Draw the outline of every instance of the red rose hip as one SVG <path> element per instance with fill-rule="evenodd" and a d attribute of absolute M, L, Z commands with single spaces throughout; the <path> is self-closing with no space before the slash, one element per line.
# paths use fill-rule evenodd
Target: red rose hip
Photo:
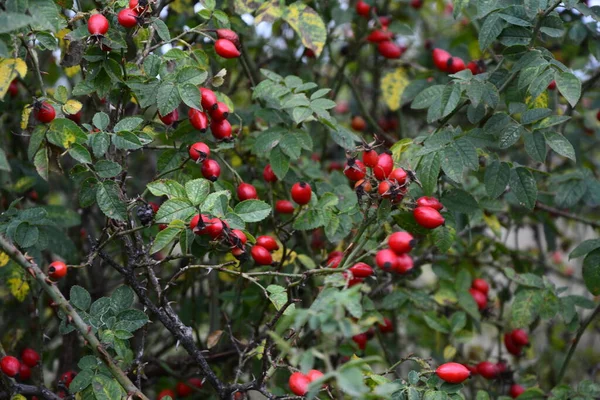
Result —
<path fill-rule="evenodd" d="M 415 241 L 413 237 L 410 233 L 406 232 L 396 232 L 389 236 L 387 242 L 389 247 L 397 254 L 401 254 L 409 252 L 413 248 Z"/>
<path fill-rule="evenodd" d="M 435 371 L 439 378 L 445 381 L 450 383 L 457 384 L 464 382 L 471 374 L 468 368 L 461 364 L 453 362 L 449 362 L 441 365 Z"/>
<path fill-rule="evenodd" d="M 210 149 L 205 143 L 201 142 L 197 142 L 190 146 L 189 150 L 189 154 L 190 158 L 194 161 L 201 162 L 205 160 L 209 157 L 210 153 Z"/>
<path fill-rule="evenodd" d="M 294 210 L 294 206 L 293 203 L 288 200 L 277 200 L 275 204 L 275 210 L 277 213 L 284 214 L 293 214 Z"/>
<path fill-rule="evenodd" d="M 241 183 L 238 187 L 236 191 L 239 200 L 242 201 L 253 199 L 258 199 L 258 195 L 256 189 L 253 185 L 246 183 Z"/>
<path fill-rule="evenodd" d="M 34 350 L 30 348 L 26 348 L 22 351 L 21 355 L 21 359 L 23 363 L 32 368 L 36 366 L 40 360 L 40 355 Z"/>
<path fill-rule="evenodd" d="M 311 381 L 309 377 L 305 375 L 300 372 L 294 372 L 290 377 L 288 382 L 290 389 L 295 395 L 300 396 L 304 396 L 308 392 L 308 388 L 310 385 Z"/>
<path fill-rule="evenodd" d="M 259 265 L 272 265 L 273 261 L 271 253 L 264 247 L 259 245 L 254 245 L 251 250 L 251 255 L 255 262 Z"/>
<path fill-rule="evenodd" d="M 421 226 L 428 229 L 434 229 L 442 225 L 445 221 L 444 217 L 440 214 L 438 210 L 430 207 L 418 207 L 414 209 L 413 214 L 416 222 Z"/>
<path fill-rule="evenodd" d="M 14 377 L 19 373 L 20 369 L 20 363 L 18 359 L 12 356 L 4 356 L 0 361 L 0 368 L 4 374 L 10 377 Z"/>
<path fill-rule="evenodd" d="M 308 204 L 310 201 L 312 193 L 312 190 L 309 184 L 304 182 L 298 182 L 293 185 L 291 191 L 291 197 L 297 204 L 302 205 Z"/>
<path fill-rule="evenodd" d="M 48 270 L 48 275 L 52 280 L 56 281 L 62 279 L 67 273 L 67 267 L 65 263 L 61 261 L 54 261 L 49 265 Z"/>

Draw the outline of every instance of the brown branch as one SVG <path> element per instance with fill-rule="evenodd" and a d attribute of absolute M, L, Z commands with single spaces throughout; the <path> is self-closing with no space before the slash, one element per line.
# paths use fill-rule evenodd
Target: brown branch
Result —
<path fill-rule="evenodd" d="M 536 202 L 535 208 L 572 220 L 586 224 L 595 228 L 600 228 L 600 222 L 588 219 L 575 214 L 552 207 L 539 202 Z"/>

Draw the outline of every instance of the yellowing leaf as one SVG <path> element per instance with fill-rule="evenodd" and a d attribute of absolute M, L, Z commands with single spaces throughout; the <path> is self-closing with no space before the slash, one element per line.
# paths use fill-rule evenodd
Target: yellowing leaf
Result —
<path fill-rule="evenodd" d="M 18 301 L 22 302 L 26 297 L 29 292 L 30 287 L 27 281 L 23 279 L 23 276 L 17 272 L 13 272 L 11 276 L 7 281 L 8 286 L 11 293 Z"/>
<path fill-rule="evenodd" d="M 176 0 L 171 3 L 169 3 L 169 9 L 171 9 L 178 13 L 183 13 L 187 11 L 191 8 L 192 8 L 192 4 L 191 0 Z"/>
<path fill-rule="evenodd" d="M 456 354 L 457 353 L 457 349 L 453 346 L 452 345 L 448 345 L 444 348 L 443 355 L 444 359 L 447 361 L 452 360 Z"/>
<path fill-rule="evenodd" d="M 409 81 L 406 72 L 404 68 L 397 68 L 397 69 L 384 75 L 381 81 L 381 88 L 384 101 L 390 110 L 395 111 L 399 109 L 401 104 L 401 97 L 404 90 L 408 85 Z"/>
<path fill-rule="evenodd" d="M 279 249 L 272 253 L 272 257 L 275 263 L 276 262 L 280 262 L 282 258 L 283 254 L 283 246 L 280 245 Z M 297 256 L 297 253 L 293 251 L 290 251 L 283 265 L 286 266 L 292 263 L 296 260 Z"/>
<path fill-rule="evenodd" d="M 74 115 L 82 109 L 82 105 L 79 101 L 71 99 L 66 102 L 62 107 L 63 112 L 66 114 Z"/>
<path fill-rule="evenodd" d="M 237 14 L 241 15 L 247 13 L 251 13 L 259 7 L 263 2 L 263 0 L 235 0 L 234 3 L 234 8 Z"/>
<path fill-rule="evenodd" d="M 287 21 L 289 25 L 293 28 L 300 37 L 303 45 L 308 48 L 314 51 L 316 57 L 318 57 L 322 51 L 327 37 L 327 31 L 324 22 L 316 11 L 302 2 L 295 2 L 286 8 L 283 14 L 283 19 Z"/>
<path fill-rule="evenodd" d="M 279 5 L 279 0 L 272 0 L 265 3 L 257 10 L 256 15 L 254 20 L 254 24 L 257 25 L 262 22 L 273 22 L 278 19 L 282 16 L 282 11 Z"/>
<path fill-rule="evenodd" d="M 224 331 L 220 330 L 216 330 L 209 334 L 207 338 L 207 348 L 210 349 L 217 345 Z"/>
<path fill-rule="evenodd" d="M 391 148 L 392 154 L 393 159 L 397 162 L 399 162 L 401 158 L 401 154 L 412 144 L 413 140 L 409 138 L 405 138 L 396 142 Z"/>
<path fill-rule="evenodd" d="M 23 109 L 22 113 L 20 126 L 23 130 L 27 129 L 30 115 L 32 111 L 32 108 L 27 106 L 26 105 Z"/>
<path fill-rule="evenodd" d="M 78 74 L 81 70 L 81 69 L 79 65 L 76 65 L 76 66 L 64 68 L 65 74 L 69 77 L 73 77 Z"/>
<path fill-rule="evenodd" d="M 499 221 L 495 215 L 485 215 L 484 213 L 483 218 L 484 220 L 488 226 L 496 236 L 500 238 L 501 236 L 501 226 Z"/>
<path fill-rule="evenodd" d="M 5 267 L 10 259 L 10 258 L 6 253 L 2 252 L 0 252 L 0 267 Z"/>
<path fill-rule="evenodd" d="M 230 163 L 233 168 L 235 168 L 240 167 L 243 163 L 242 159 L 239 156 L 235 155 L 231 158 Z"/>
<path fill-rule="evenodd" d="M 529 109 L 540 108 L 547 108 L 548 106 L 548 96 L 547 92 L 544 92 L 539 96 L 532 102 L 531 100 L 531 96 L 527 96 L 525 100 L 526 103 Z"/>
<path fill-rule="evenodd" d="M 60 40 L 64 39 L 66 35 L 70 33 L 71 31 L 70 29 L 64 28 L 56 33 L 55 36 Z"/>
<path fill-rule="evenodd" d="M 0 59 L 0 100 L 3 99 L 6 94 L 10 84 L 18 76 L 24 78 L 27 73 L 27 66 L 24 60 L 19 58 L 17 59 Z"/>
<path fill-rule="evenodd" d="M 20 394 L 15 394 L 17 395 L 12 396 L 11 399 L 12 400 L 27 400 L 26 397 Z"/>

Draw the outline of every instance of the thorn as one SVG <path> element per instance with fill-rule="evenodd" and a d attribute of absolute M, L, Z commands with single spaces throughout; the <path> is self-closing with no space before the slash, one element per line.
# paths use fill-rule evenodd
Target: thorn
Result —
<path fill-rule="evenodd" d="M 36 277 L 35 271 L 33 267 L 29 267 L 28 269 L 27 267 L 27 270 L 31 275 L 33 278 L 37 278 Z"/>

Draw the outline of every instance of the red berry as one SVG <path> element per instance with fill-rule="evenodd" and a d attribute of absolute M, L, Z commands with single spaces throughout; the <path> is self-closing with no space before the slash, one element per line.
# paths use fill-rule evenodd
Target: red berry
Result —
<path fill-rule="evenodd" d="M 20 363 L 18 359 L 12 356 L 4 356 L 0 361 L 0 368 L 4 374 L 10 377 L 14 377 L 19 373 L 20 367 Z"/>
<path fill-rule="evenodd" d="M 139 13 L 146 10 L 148 7 L 148 1 L 144 1 L 142 5 L 139 4 L 139 0 L 129 0 L 129 8 L 133 9 Z"/>
<path fill-rule="evenodd" d="M 126 28 L 131 28 L 135 27 L 138 23 L 138 14 L 135 9 L 127 8 L 123 8 L 118 14 L 118 23 L 122 26 Z"/>
<path fill-rule="evenodd" d="M 361 278 L 366 278 L 372 275 L 373 273 L 373 268 L 367 264 L 363 262 L 358 262 L 348 269 L 352 272 L 352 273 L 354 277 Z"/>
<path fill-rule="evenodd" d="M 474 76 L 475 75 L 476 75 L 482 72 L 483 72 L 480 67 L 477 61 L 472 61 L 467 64 L 466 68 L 470 70 Z"/>
<path fill-rule="evenodd" d="M 489 291 L 489 284 L 484 280 L 480 278 L 477 278 L 472 281 L 472 285 L 471 288 L 479 291 L 485 295 L 486 296 L 488 295 Z"/>
<path fill-rule="evenodd" d="M 22 351 L 21 355 L 21 359 L 23 363 L 30 367 L 34 367 L 39 363 L 40 359 L 40 355 L 34 350 L 30 348 L 26 348 Z"/>
<path fill-rule="evenodd" d="M 354 187 L 355 191 L 361 190 L 365 193 L 367 193 L 371 192 L 372 188 L 370 181 L 363 179 L 360 180 L 356 182 Z"/>
<path fill-rule="evenodd" d="M 238 37 L 237 33 L 229 29 L 221 28 L 223 29 L 217 29 L 216 32 L 218 39 L 225 39 L 230 41 L 231 42 L 238 48 L 240 47 L 239 37 Z"/>
<path fill-rule="evenodd" d="M 197 142 L 191 145 L 188 152 L 191 159 L 194 161 L 202 162 L 208 158 L 210 154 L 210 149 L 205 143 L 201 142 Z"/>
<path fill-rule="evenodd" d="M 229 114 L 229 109 L 227 105 L 225 103 L 221 102 L 217 102 L 217 106 L 212 108 L 210 111 L 210 115 L 213 121 L 221 121 L 228 118 Z"/>
<path fill-rule="evenodd" d="M 206 88 L 200 88 L 201 98 L 201 104 L 204 110 L 210 111 L 211 110 L 215 107 L 218 101 L 217 98 L 216 94 L 211 90 Z"/>
<path fill-rule="evenodd" d="M 279 246 L 274 238 L 270 236 L 263 235 L 256 238 L 256 244 L 263 247 L 269 251 L 270 252 L 274 251 L 279 249 Z"/>
<path fill-rule="evenodd" d="M 256 188 L 252 185 L 247 183 L 241 183 L 238 187 L 236 191 L 239 201 L 243 201 L 251 199 L 258 199 L 258 196 Z"/>
<path fill-rule="evenodd" d="M 371 6 L 367 3 L 361 0 L 359 0 L 356 4 L 356 11 L 358 15 L 368 18 L 370 12 Z"/>
<path fill-rule="evenodd" d="M 423 0 L 411 0 L 410 4 L 412 8 L 419 10 L 423 5 Z"/>
<path fill-rule="evenodd" d="M 195 377 L 188 379 L 188 384 L 189 384 L 194 387 L 198 388 L 202 388 L 203 384 L 202 379 Z"/>
<path fill-rule="evenodd" d="M 232 128 L 230 123 L 226 119 L 218 121 L 213 120 L 210 125 L 211 131 L 213 136 L 218 140 L 222 140 L 230 138 L 232 135 Z"/>
<path fill-rule="evenodd" d="M 400 274 L 405 274 L 411 270 L 414 266 L 414 262 L 411 256 L 407 254 L 401 254 L 396 257 L 396 265 L 394 269 L 394 271 Z"/>
<path fill-rule="evenodd" d="M 384 318 L 384 322 L 383 324 L 379 324 L 378 327 L 381 333 L 389 333 L 393 332 L 394 329 L 392 321 L 388 318 Z"/>
<path fill-rule="evenodd" d="M 318 380 L 324 376 L 324 374 L 320 371 L 313 369 L 309 371 L 308 372 L 306 375 L 309 379 L 311 382 L 311 383 L 317 380 Z"/>
<path fill-rule="evenodd" d="M 513 339 L 511 334 L 509 333 L 505 333 L 504 336 L 504 343 L 507 350 L 510 354 L 517 356 L 521 355 L 522 351 L 522 347 L 516 344 Z"/>
<path fill-rule="evenodd" d="M 424 196 L 417 199 L 417 206 L 422 207 L 430 207 L 435 209 L 439 211 L 443 208 L 443 206 L 439 200 L 433 197 L 430 197 Z"/>
<path fill-rule="evenodd" d="M 264 169 L 263 172 L 263 177 L 266 182 L 272 183 L 276 182 L 278 178 L 277 177 L 273 171 L 271 165 L 267 164 Z"/>
<path fill-rule="evenodd" d="M 309 377 L 305 375 L 300 372 L 294 372 L 290 377 L 288 382 L 290 389 L 295 395 L 300 396 L 304 396 L 308 392 L 308 388 L 310 385 L 311 381 Z"/>
<path fill-rule="evenodd" d="M 393 187 L 389 181 L 383 181 L 379 183 L 378 187 L 378 191 L 379 195 L 383 198 L 390 198 L 391 196 L 391 190 L 389 190 Z"/>
<path fill-rule="evenodd" d="M 409 252 L 413 247 L 415 243 L 413 236 L 407 232 L 396 232 L 389 236 L 387 243 L 391 250 L 392 250 L 397 254 L 401 254 Z"/>
<path fill-rule="evenodd" d="M 368 337 L 367 333 L 359 333 L 361 334 L 353 335 L 352 340 L 358 345 L 359 349 L 364 350 L 366 347 L 368 341 Z"/>
<path fill-rule="evenodd" d="M 467 379 L 471 374 L 468 368 L 461 364 L 453 362 L 449 362 L 441 365 L 436 369 L 436 373 L 440 379 L 450 383 L 457 384 L 461 383 Z"/>
<path fill-rule="evenodd" d="M 478 374 L 476 366 L 467 364 L 463 364 L 471 373 L 472 376 Z"/>
<path fill-rule="evenodd" d="M 378 43 L 378 50 L 379 54 L 385 58 L 390 59 L 396 59 L 400 58 L 403 53 L 404 49 L 391 41 L 386 41 Z"/>
<path fill-rule="evenodd" d="M 435 48 L 432 53 L 433 61 L 435 66 L 440 70 L 444 72 L 449 72 L 449 61 L 451 57 L 450 53 L 442 49 Z"/>
<path fill-rule="evenodd" d="M 11 97 L 16 97 L 18 94 L 18 88 L 17 81 L 16 79 L 12 81 L 11 82 L 8 89 L 8 93 L 9 93 Z"/>
<path fill-rule="evenodd" d="M 528 335 L 526 331 L 522 329 L 516 329 L 512 331 L 511 336 L 516 345 L 525 346 L 529 345 L 529 339 Z"/>
<path fill-rule="evenodd" d="M 61 382 L 68 388 L 73 380 L 77 375 L 78 374 L 74 371 L 71 370 L 64 373 L 60 376 L 59 381 Z"/>
<path fill-rule="evenodd" d="M 210 220 L 210 217 L 205 214 L 196 214 L 190 221 L 189 226 L 193 233 L 200 235 L 207 234 L 206 227 Z M 202 226 L 198 227 L 200 220 L 201 217 L 202 219 Z"/>
<path fill-rule="evenodd" d="M 216 218 L 212 218 L 207 222 L 206 227 L 206 232 L 213 240 L 219 238 L 223 231 L 223 223 L 220 219 Z"/>
<path fill-rule="evenodd" d="M 240 230 L 234 228 L 231 232 L 232 238 L 230 238 L 230 242 L 232 245 L 240 247 L 246 244 L 247 240 L 247 238 L 244 232 Z"/>
<path fill-rule="evenodd" d="M 547 87 L 548 90 L 555 90 L 556 88 L 556 83 L 554 79 L 553 81 L 551 81 L 549 85 Z"/>
<path fill-rule="evenodd" d="M 205 112 L 197 110 L 193 108 L 189 108 L 188 115 L 190 122 L 194 128 L 202 132 L 206 132 L 209 122 L 208 117 Z"/>
<path fill-rule="evenodd" d="M 91 35 L 105 35 L 109 28 L 109 23 L 107 19 L 101 14 L 94 14 L 89 18 L 88 23 L 88 30 Z"/>
<path fill-rule="evenodd" d="M 428 229 L 434 229 L 442 225 L 445 221 L 444 217 L 440 214 L 438 210 L 430 207 L 418 207 L 414 209 L 413 214 L 416 222 L 421 226 Z"/>
<path fill-rule="evenodd" d="M 23 363 L 20 364 L 19 375 L 19 380 L 24 381 L 28 380 L 31 376 L 31 371 L 30 367 Z"/>
<path fill-rule="evenodd" d="M 187 384 L 183 382 L 178 382 L 176 385 L 176 391 L 178 396 L 181 397 L 185 397 L 189 396 L 192 392 L 192 388 Z"/>
<path fill-rule="evenodd" d="M 392 22 L 392 18 L 389 16 L 379 16 L 379 19 L 378 17 L 380 24 L 384 27 L 388 27 L 391 22 Z"/>
<path fill-rule="evenodd" d="M 353 130 L 359 131 L 363 131 L 366 127 L 366 123 L 363 117 L 359 116 L 354 116 L 351 121 L 351 126 Z"/>
<path fill-rule="evenodd" d="M 159 115 L 160 120 L 166 125 L 171 125 L 176 122 L 177 122 L 179 118 L 179 114 L 178 109 L 176 109 L 171 112 L 165 115 L 166 116 Z"/>
<path fill-rule="evenodd" d="M 479 310 L 484 310 L 487 304 L 487 299 L 486 295 L 479 291 L 474 289 L 468 289 L 471 294 L 477 305 Z"/>
<path fill-rule="evenodd" d="M 69 114 L 65 113 L 65 117 L 70 120 L 78 124 L 81 122 L 82 111 L 81 110 L 74 114 Z"/>
<path fill-rule="evenodd" d="M 495 379 L 498 374 L 498 370 L 497 365 L 488 361 L 485 361 L 478 364 L 477 367 L 478 374 L 485 378 L 486 379 Z"/>
<path fill-rule="evenodd" d="M 523 386 L 516 384 L 512 384 L 509 390 L 509 394 L 511 397 L 512 398 L 517 398 L 522 394 L 525 392 L 525 388 Z"/>
<path fill-rule="evenodd" d="M 48 123 L 52 121 L 56 117 L 56 112 L 53 106 L 49 103 L 45 101 L 34 105 L 33 115 L 35 119 L 42 123 Z"/>
<path fill-rule="evenodd" d="M 382 42 L 389 41 L 393 38 L 393 33 L 383 29 L 382 30 L 376 29 L 371 32 L 367 37 L 367 41 L 371 42 L 372 43 L 378 43 Z"/>
<path fill-rule="evenodd" d="M 596 118 L 599 122 L 600 120 L 600 110 L 599 110 L 596 115 Z"/>
<path fill-rule="evenodd" d="M 375 258 L 376 263 L 379 268 L 385 271 L 391 272 L 396 269 L 397 265 L 397 256 L 392 250 L 388 249 L 383 249 L 378 251 Z"/>
<path fill-rule="evenodd" d="M 337 268 L 342 260 L 343 256 L 341 253 L 340 255 L 336 255 L 332 257 L 329 257 L 326 263 L 327 268 Z"/>
<path fill-rule="evenodd" d="M 169 389 L 165 389 L 158 393 L 157 400 L 162 400 L 163 398 L 170 397 L 173 399 L 175 398 L 175 393 L 173 390 Z"/>
<path fill-rule="evenodd" d="M 312 193 L 312 190 L 310 185 L 304 182 L 298 182 L 293 185 L 291 189 L 291 197 L 297 204 L 302 205 L 308 204 L 310 201 Z"/>
<path fill-rule="evenodd" d="M 366 167 L 360 160 L 350 159 L 346 164 L 344 169 L 344 173 L 348 179 L 353 180 L 351 181 L 356 181 L 360 180 L 364 178 L 366 174 Z"/>
<path fill-rule="evenodd" d="M 453 74 L 461 71 L 465 69 L 466 69 L 465 63 L 464 62 L 461 58 L 457 57 L 452 57 L 448 62 L 449 66 L 448 67 L 448 72 L 453 73 Z"/>
<path fill-rule="evenodd" d="M 378 162 L 378 153 L 374 150 L 371 150 L 363 152 L 363 156 L 362 159 L 364 164 L 369 167 L 372 168 L 376 166 Z"/>
<path fill-rule="evenodd" d="M 392 156 L 386 153 L 383 153 L 378 156 L 378 160 L 377 165 L 373 168 L 373 172 L 377 180 L 381 181 L 387 178 L 391 173 L 393 169 L 393 161 Z"/>
<path fill-rule="evenodd" d="M 67 272 L 67 267 L 65 263 L 61 261 L 54 261 L 49 265 L 48 270 L 48 275 L 51 279 L 55 281 L 59 280 L 65 276 L 66 276 Z"/>
<path fill-rule="evenodd" d="M 234 43 L 229 40 L 225 39 L 218 39 L 215 43 L 215 52 L 220 56 L 227 59 L 239 57 L 241 54 Z"/>
<path fill-rule="evenodd" d="M 404 169 L 402 168 L 396 168 L 394 169 L 393 169 L 389 176 L 389 179 L 395 181 L 400 185 L 403 185 L 406 181 L 408 175 Z"/>
<path fill-rule="evenodd" d="M 265 247 L 258 245 L 254 245 L 251 250 L 251 255 L 255 262 L 259 265 L 272 265 L 273 261 L 271 253 Z"/>
<path fill-rule="evenodd" d="M 277 213 L 284 214 L 293 214 L 294 210 L 294 207 L 293 203 L 287 200 L 277 200 L 275 204 L 275 210 Z"/>
<path fill-rule="evenodd" d="M 219 165 L 217 161 L 211 159 L 207 159 L 202 165 L 201 170 L 203 177 L 209 180 L 214 182 L 219 178 L 221 170 Z"/>
<path fill-rule="evenodd" d="M 500 376 L 500 374 L 504 374 L 507 370 L 508 368 L 507 364 L 503 361 L 499 361 L 499 362 L 495 364 L 496 366 L 497 372 Z"/>

